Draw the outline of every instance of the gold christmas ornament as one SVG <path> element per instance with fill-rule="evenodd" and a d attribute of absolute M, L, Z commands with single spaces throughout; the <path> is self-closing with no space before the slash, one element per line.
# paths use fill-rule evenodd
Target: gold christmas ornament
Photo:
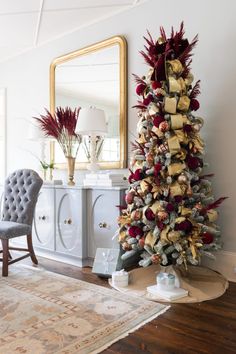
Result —
<path fill-rule="evenodd" d="M 128 242 L 124 242 L 122 245 L 123 250 L 127 251 L 132 249 L 132 247 Z"/>
<path fill-rule="evenodd" d="M 188 180 L 187 176 L 183 173 L 182 173 L 178 176 L 177 180 L 179 184 L 184 184 L 188 182 Z"/>
<path fill-rule="evenodd" d="M 166 220 L 168 217 L 169 216 L 167 212 L 165 211 L 159 211 L 157 214 L 159 220 L 162 221 Z"/>
<path fill-rule="evenodd" d="M 171 231 L 170 231 L 167 236 L 168 240 L 174 243 L 175 242 L 179 240 L 181 235 L 179 231 L 173 231 L 175 230 Z"/>
<path fill-rule="evenodd" d="M 199 132 L 201 128 L 200 124 L 195 124 L 192 126 L 195 131 L 198 132 Z"/>

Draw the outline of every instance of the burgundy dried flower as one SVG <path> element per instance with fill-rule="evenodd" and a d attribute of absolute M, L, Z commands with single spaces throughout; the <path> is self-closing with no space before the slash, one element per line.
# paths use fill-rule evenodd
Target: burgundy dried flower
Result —
<path fill-rule="evenodd" d="M 188 155 L 186 159 L 187 164 L 190 169 L 194 170 L 196 169 L 202 165 L 202 160 L 199 158 L 194 156 Z"/>
<path fill-rule="evenodd" d="M 155 220 L 155 215 L 151 209 L 149 208 L 145 211 L 145 215 L 147 219 L 147 220 L 151 221 Z"/>
<path fill-rule="evenodd" d="M 200 105 L 199 101 L 196 99 L 191 99 L 190 104 L 190 109 L 194 111 L 197 111 L 199 109 Z"/>
<path fill-rule="evenodd" d="M 159 172 L 161 171 L 162 167 L 161 163 L 158 163 L 154 165 L 154 176 L 158 176 Z"/>
<path fill-rule="evenodd" d="M 188 233 L 189 232 L 192 230 L 192 223 L 188 220 L 187 220 L 180 222 L 181 223 L 175 225 L 175 230 L 180 231 L 184 231 Z"/>
<path fill-rule="evenodd" d="M 81 141 L 81 136 L 75 133 L 76 125 L 80 110 L 80 107 L 76 108 L 73 110 L 68 107 L 64 108 L 60 107 L 57 107 L 53 116 L 46 108 L 46 115 L 40 115 L 40 118 L 34 117 L 38 122 L 40 127 L 46 136 L 51 137 L 56 139 L 64 152 L 65 156 L 72 156 L 73 145 L 76 141 L 78 148 Z"/>
<path fill-rule="evenodd" d="M 142 236 L 143 235 L 143 231 L 140 227 L 136 226 L 131 226 L 128 230 L 129 235 L 132 237 Z"/>
<path fill-rule="evenodd" d="M 178 203 L 178 204 L 182 202 L 183 198 L 181 195 L 178 195 L 174 197 L 176 203 Z"/>
<path fill-rule="evenodd" d="M 160 123 L 164 121 L 164 118 L 161 116 L 156 116 L 153 121 L 154 126 L 158 128 L 160 124 Z"/>
<path fill-rule="evenodd" d="M 173 204 L 172 203 L 168 203 L 166 206 L 166 211 L 170 213 L 171 212 L 175 210 L 173 209 L 175 209 Z"/>
<path fill-rule="evenodd" d="M 136 91 L 137 95 L 139 95 L 143 94 L 144 90 L 146 89 L 146 85 L 141 83 L 138 85 L 137 84 Z"/>
<path fill-rule="evenodd" d="M 153 96 L 150 94 L 143 100 L 143 104 L 146 106 L 148 106 L 153 100 Z"/>

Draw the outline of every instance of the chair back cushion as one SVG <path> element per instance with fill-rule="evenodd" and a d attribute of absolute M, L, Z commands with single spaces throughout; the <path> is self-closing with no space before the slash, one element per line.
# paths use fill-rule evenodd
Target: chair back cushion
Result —
<path fill-rule="evenodd" d="M 3 213 L 3 221 L 11 221 L 29 225 L 32 225 L 35 207 L 37 200 L 39 192 L 43 182 L 39 175 L 35 171 L 28 169 L 21 169 L 23 170 L 18 170 L 9 175 L 5 182 L 4 194 Z"/>

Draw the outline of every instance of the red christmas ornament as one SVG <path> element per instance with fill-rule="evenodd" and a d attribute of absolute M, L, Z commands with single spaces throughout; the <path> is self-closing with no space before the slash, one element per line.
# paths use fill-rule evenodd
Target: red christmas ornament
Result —
<path fill-rule="evenodd" d="M 134 192 L 128 192 L 125 197 L 126 203 L 128 204 L 132 204 L 133 202 L 133 201 L 135 194 Z"/>
<path fill-rule="evenodd" d="M 156 116 L 153 121 L 154 126 L 158 128 L 159 128 L 160 123 L 164 122 L 164 118 L 161 116 Z"/>
<path fill-rule="evenodd" d="M 152 89 L 155 90 L 158 88 L 161 88 L 162 86 L 162 84 L 161 83 L 157 81 L 153 81 L 151 85 L 152 85 Z"/>
<path fill-rule="evenodd" d="M 198 100 L 193 98 L 194 99 L 191 99 L 190 105 L 190 109 L 196 111 L 199 109 L 200 105 L 199 101 Z"/>
<path fill-rule="evenodd" d="M 159 124 L 159 129 L 163 132 L 164 132 L 168 131 L 170 127 L 169 126 L 168 122 L 166 121 L 164 121 Z"/>
<path fill-rule="evenodd" d="M 203 243 L 206 244 L 211 244 L 213 242 L 214 238 L 212 234 L 208 232 L 205 232 L 201 235 Z"/>
<path fill-rule="evenodd" d="M 143 236 L 143 231 L 140 227 L 136 226 L 131 226 L 128 230 L 128 234 L 132 237 L 136 238 L 138 236 Z"/>
<path fill-rule="evenodd" d="M 145 215 L 147 219 L 147 220 L 151 221 L 155 220 L 155 215 L 151 209 L 149 208 L 145 211 Z"/>
<path fill-rule="evenodd" d="M 142 84 L 137 85 L 136 90 L 137 95 L 139 95 L 143 94 L 144 90 L 146 89 L 146 85 L 141 83 Z"/>

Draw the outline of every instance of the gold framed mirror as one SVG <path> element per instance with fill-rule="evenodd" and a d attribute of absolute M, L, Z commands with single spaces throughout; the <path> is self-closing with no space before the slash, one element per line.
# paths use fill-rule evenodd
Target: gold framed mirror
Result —
<path fill-rule="evenodd" d="M 127 168 L 127 42 L 123 36 L 116 36 L 67 54 L 54 59 L 50 66 L 50 110 L 53 114 L 56 107 L 60 106 L 64 107 L 68 106 L 74 109 L 79 106 L 87 108 L 93 106 L 104 110 L 106 115 L 106 121 L 108 133 L 104 140 L 102 149 L 98 159 L 98 163 L 101 169 Z M 50 144 L 50 157 L 56 168 L 66 169 L 67 166 L 63 155 L 58 144 L 54 142 Z M 85 169 L 88 162 L 85 147 L 81 144 L 76 161 L 76 169 Z"/>

